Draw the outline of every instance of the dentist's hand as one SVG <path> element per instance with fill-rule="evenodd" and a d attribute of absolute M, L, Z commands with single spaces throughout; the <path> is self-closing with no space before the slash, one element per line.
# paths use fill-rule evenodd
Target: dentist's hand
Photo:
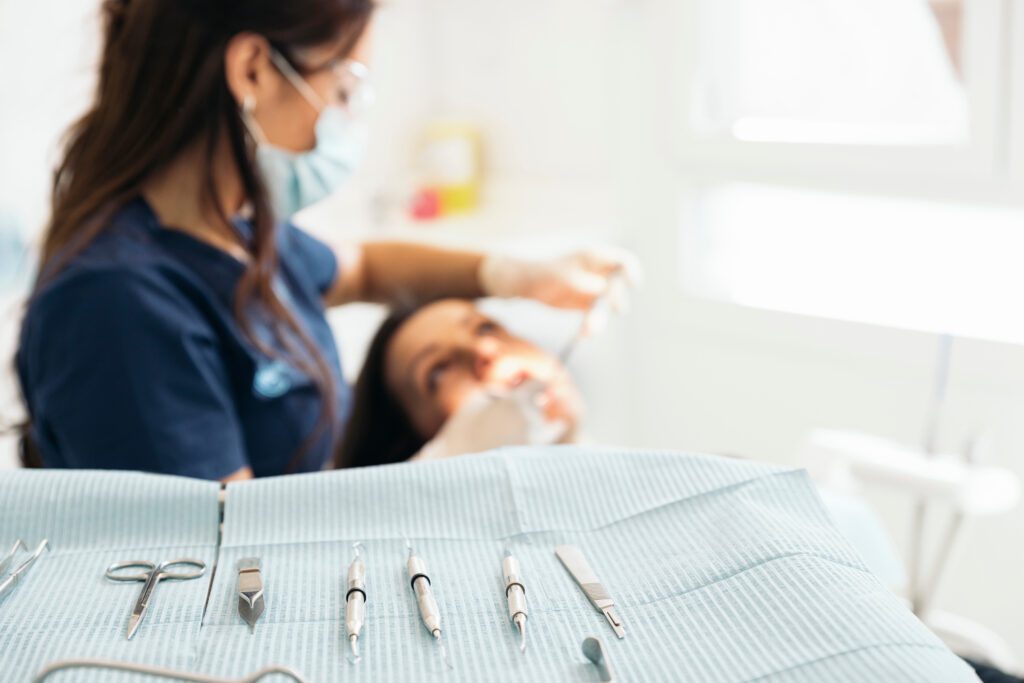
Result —
<path fill-rule="evenodd" d="M 613 310 L 623 310 L 627 302 L 627 289 L 638 285 L 642 274 L 638 259 L 629 251 L 609 246 L 602 246 L 579 251 L 553 260 L 536 261 L 495 254 L 487 255 L 481 263 L 478 274 L 480 285 L 487 296 L 531 298 L 554 307 L 572 309 L 588 309 L 600 295 L 607 293 Z"/>
<path fill-rule="evenodd" d="M 569 432 L 571 425 L 565 419 L 551 419 L 545 415 L 543 396 L 544 383 L 531 380 L 507 392 L 500 394 L 478 392 L 465 401 L 458 411 L 451 416 L 438 433 L 411 460 L 431 460 L 484 451 L 502 446 L 519 445 L 539 445 L 555 443 Z"/>

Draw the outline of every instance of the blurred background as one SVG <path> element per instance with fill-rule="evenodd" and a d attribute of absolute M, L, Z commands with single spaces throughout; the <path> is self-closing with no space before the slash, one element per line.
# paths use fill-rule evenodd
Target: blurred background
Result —
<path fill-rule="evenodd" d="M 584 242 L 611 241 L 636 251 L 647 274 L 628 314 L 581 348 L 572 366 L 588 402 L 587 435 L 597 443 L 706 452 L 809 467 L 824 485 L 866 505 L 850 514 L 878 525 L 861 540 L 870 564 L 948 639 L 962 638 L 1010 668 L 1024 660 L 1024 510 L 1016 505 L 1024 463 L 1024 5 L 1015 0 L 415 0 L 385 0 L 378 16 L 372 73 L 377 92 L 368 162 L 343 192 L 300 215 L 296 222 L 327 239 L 393 236 L 542 254 Z M 0 297 L 2 358 L 13 356 L 22 300 L 29 285 L 60 133 L 90 98 L 99 30 L 96 0 L 62 0 L 58 11 L 50 2 L 0 1 Z M 574 327 L 568 316 L 515 302 L 495 309 L 515 330 L 557 349 Z M 372 306 L 349 306 L 332 317 L 352 377 L 381 312 Z M 20 401 L 6 360 L 0 412 L 6 424 L 18 420 Z M 6 437 L 0 447 L 0 466 L 15 466 L 14 441 Z"/>

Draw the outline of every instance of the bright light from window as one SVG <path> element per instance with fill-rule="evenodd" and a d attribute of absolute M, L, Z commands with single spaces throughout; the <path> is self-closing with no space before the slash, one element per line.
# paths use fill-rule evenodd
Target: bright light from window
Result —
<path fill-rule="evenodd" d="M 959 74 L 960 25 L 963 13 L 962 0 L 706 0 L 702 1 L 700 63 L 694 122 L 698 129 L 727 134 L 739 140 L 839 144 L 928 145 L 967 143 L 969 135 L 968 98 Z"/>
<path fill-rule="evenodd" d="M 753 307 L 1024 344 L 1024 317 L 1021 313 L 1024 290 L 1024 211 L 1019 210 L 807 191 L 748 184 L 729 184 L 706 191 L 699 199 L 696 224 L 688 220 L 682 233 L 681 278 L 690 293 Z"/>

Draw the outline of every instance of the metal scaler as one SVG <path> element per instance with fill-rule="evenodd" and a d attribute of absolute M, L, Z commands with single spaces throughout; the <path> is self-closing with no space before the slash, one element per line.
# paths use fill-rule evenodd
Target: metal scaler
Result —
<path fill-rule="evenodd" d="M 510 551 L 506 550 L 502 563 L 506 597 L 508 605 L 509 617 L 520 633 L 520 650 L 525 653 L 526 645 L 527 604 L 524 586 L 521 582 L 519 561 L 513 556 Z"/>
<path fill-rule="evenodd" d="M 238 582 L 237 586 L 238 598 L 238 611 L 243 620 L 250 625 L 250 632 L 254 632 L 256 623 L 265 610 L 265 600 L 260 558 L 244 558 L 238 562 Z"/>
<path fill-rule="evenodd" d="M 358 646 L 358 639 L 365 620 L 365 605 L 367 597 L 365 590 L 366 567 L 360 552 L 359 544 L 355 544 L 355 551 L 356 555 L 349 567 L 347 577 L 346 610 L 346 632 L 350 643 L 352 662 L 357 664 L 361 659 Z"/>
<path fill-rule="evenodd" d="M 433 595 L 425 562 L 415 554 L 410 544 L 407 542 L 409 553 L 407 563 L 407 569 L 412 588 L 416 596 L 419 611 L 423 622 L 428 631 L 432 634 L 438 646 L 440 656 L 447 667 L 452 668 L 447 656 L 446 650 L 442 641 L 441 618 L 437 602 Z"/>

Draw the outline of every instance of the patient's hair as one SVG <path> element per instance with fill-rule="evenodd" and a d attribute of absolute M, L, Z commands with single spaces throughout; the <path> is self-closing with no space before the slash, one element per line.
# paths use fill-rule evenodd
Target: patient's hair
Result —
<path fill-rule="evenodd" d="M 388 347 L 395 334 L 419 309 L 408 307 L 393 311 L 380 326 L 371 343 L 354 390 L 354 402 L 351 414 L 333 463 L 335 468 L 349 468 L 400 462 L 408 459 L 418 452 L 427 441 L 416 432 L 407 414 L 389 388 L 386 377 L 386 363 Z"/>

